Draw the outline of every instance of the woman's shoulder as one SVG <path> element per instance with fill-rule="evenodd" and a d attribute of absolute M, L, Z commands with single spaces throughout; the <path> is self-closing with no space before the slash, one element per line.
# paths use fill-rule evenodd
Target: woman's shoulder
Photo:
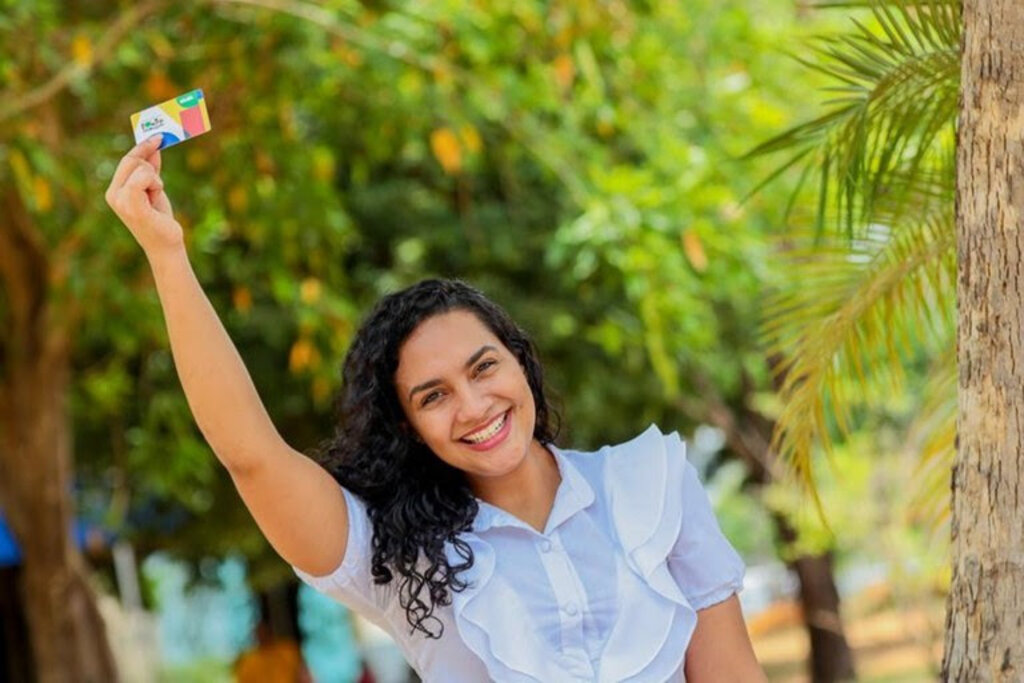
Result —
<path fill-rule="evenodd" d="M 559 451 L 593 481 L 595 477 L 600 480 L 611 479 L 616 486 L 629 488 L 639 486 L 642 491 L 652 481 L 666 483 L 663 477 L 673 470 L 681 475 L 686 459 L 685 443 L 676 431 L 665 433 L 653 422 L 647 429 L 627 441 L 606 445 L 592 451 L 572 450 L 568 449 Z"/>
<path fill-rule="evenodd" d="M 568 454 L 569 461 L 589 480 L 601 504 L 600 508 L 624 553 L 626 562 L 650 584 L 660 586 L 659 591 L 677 601 L 681 598 L 669 576 L 666 563 L 682 532 L 686 499 L 697 493 L 686 487 L 688 471 L 684 443 L 676 432 L 665 433 L 656 425 L 652 425 L 638 435 L 624 442 L 605 446 L 589 453 L 575 452 Z"/>
<path fill-rule="evenodd" d="M 605 446 L 592 452 L 571 451 L 565 453 L 568 460 L 584 477 L 602 502 L 605 513 L 626 549 L 643 545 L 656 537 L 658 547 L 671 545 L 680 528 L 683 497 L 689 493 L 685 486 L 688 464 L 686 460 L 685 444 L 676 432 L 666 433 L 653 424 L 638 435 L 624 442 Z"/>

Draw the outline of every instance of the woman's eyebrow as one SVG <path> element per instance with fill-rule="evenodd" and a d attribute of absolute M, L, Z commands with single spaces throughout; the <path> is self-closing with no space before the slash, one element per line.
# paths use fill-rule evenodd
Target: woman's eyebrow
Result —
<path fill-rule="evenodd" d="M 467 361 L 464 367 L 468 369 L 488 351 L 497 351 L 497 349 L 490 345 L 484 345 L 473 354 Z"/>
<path fill-rule="evenodd" d="M 470 367 L 486 353 L 489 351 L 497 352 L 497 348 L 491 345 L 484 345 L 470 356 L 464 365 L 465 369 Z M 408 395 L 408 399 L 411 403 L 414 394 L 441 384 L 441 379 L 433 379 L 416 386 L 411 389 Z"/>
<path fill-rule="evenodd" d="M 434 379 L 423 383 L 411 389 L 408 396 L 408 400 L 412 402 L 413 395 L 418 392 L 428 389 L 441 384 L 441 379 Z"/>

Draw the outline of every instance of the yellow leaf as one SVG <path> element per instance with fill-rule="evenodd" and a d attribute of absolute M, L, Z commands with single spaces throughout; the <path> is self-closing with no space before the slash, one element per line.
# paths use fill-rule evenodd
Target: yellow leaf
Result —
<path fill-rule="evenodd" d="M 430 138 L 430 146 L 435 157 L 441 165 L 445 172 L 451 175 L 456 174 L 461 170 L 462 164 L 461 147 L 455 134 L 449 128 L 439 128 L 432 132 Z"/>
<path fill-rule="evenodd" d="M 682 244 L 685 255 L 693 268 L 698 272 L 704 272 L 708 264 L 708 260 L 699 236 L 693 229 L 688 229 L 682 233 Z"/>
<path fill-rule="evenodd" d="M 239 184 L 232 187 L 228 194 L 227 201 L 229 208 L 236 213 L 242 213 L 248 208 L 248 195 L 245 187 Z"/>
<path fill-rule="evenodd" d="M 329 381 L 325 377 L 317 376 L 313 381 L 312 386 L 312 390 L 314 401 L 319 405 L 325 404 L 330 395 L 331 386 Z"/>
<path fill-rule="evenodd" d="M 28 161 L 22 151 L 15 148 L 9 152 L 10 165 L 15 179 L 15 183 L 20 194 L 26 202 L 32 202 L 37 209 L 44 211 L 40 201 L 53 203 L 50 196 L 49 187 L 41 188 L 39 183 L 44 181 L 33 173 Z M 45 192 L 45 196 L 39 195 Z"/>
<path fill-rule="evenodd" d="M 155 103 L 157 103 L 171 98 L 178 94 L 178 87 L 161 71 L 152 71 L 144 84 L 145 91 L 148 98 Z"/>
<path fill-rule="evenodd" d="M 432 68 L 432 72 L 436 84 L 443 89 L 450 86 L 454 83 L 454 75 L 451 68 L 448 64 L 441 62 L 436 62 Z"/>
<path fill-rule="evenodd" d="M 312 172 L 314 177 L 321 182 L 326 182 L 332 180 L 335 174 L 335 162 L 334 157 L 331 151 L 324 147 L 318 147 L 313 152 Z"/>
<path fill-rule="evenodd" d="M 279 109 L 279 122 L 283 137 L 288 140 L 294 140 L 297 136 L 297 126 L 294 109 L 290 107 L 283 107 Z"/>
<path fill-rule="evenodd" d="M 236 309 L 242 313 L 248 313 L 252 307 L 252 298 L 250 290 L 244 286 L 237 286 L 233 292 L 233 303 Z"/>
<path fill-rule="evenodd" d="M 336 57 L 348 66 L 353 68 L 361 66 L 364 60 L 362 55 L 358 50 L 351 47 L 342 38 L 338 38 L 333 41 L 331 50 Z"/>
<path fill-rule="evenodd" d="M 23 192 L 27 192 L 32 182 L 32 174 L 29 168 L 28 163 L 23 153 L 17 149 L 12 149 L 9 154 L 10 164 L 15 177 Z"/>
<path fill-rule="evenodd" d="M 203 147 L 196 146 L 189 149 L 185 156 L 186 164 L 190 170 L 200 170 L 207 166 L 208 156 Z"/>
<path fill-rule="evenodd" d="M 556 57 L 553 64 L 555 76 L 557 82 L 562 91 L 566 91 L 571 87 L 575 76 L 575 66 L 570 55 L 565 52 Z"/>
<path fill-rule="evenodd" d="M 599 136 L 603 138 L 609 138 L 615 133 L 615 110 L 608 106 L 603 106 L 597 111 L 596 130 Z"/>
<path fill-rule="evenodd" d="M 348 49 L 343 56 L 345 63 L 352 68 L 356 68 L 362 65 L 364 61 L 362 53 L 354 49 Z"/>
<path fill-rule="evenodd" d="M 33 119 L 27 120 L 20 123 L 20 129 L 22 134 L 27 137 L 33 139 L 37 139 L 40 137 L 41 129 L 39 122 Z"/>
<path fill-rule="evenodd" d="M 53 207 L 53 201 L 51 187 L 47 180 L 38 175 L 33 178 L 33 191 L 36 208 L 41 212 L 47 212 Z"/>
<path fill-rule="evenodd" d="M 71 53 L 73 61 L 77 64 L 84 67 L 88 66 L 92 63 L 93 57 L 93 48 L 91 40 L 85 35 L 79 34 L 72 40 L 71 47 Z"/>
<path fill-rule="evenodd" d="M 304 337 L 297 340 L 291 348 L 289 356 L 289 368 L 292 373 L 298 373 L 310 367 L 315 350 L 309 339 Z"/>
<path fill-rule="evenodd" d="M 300 298 L 304 303 L 311 304 L 319 299 L 322 289 L 320 281 L 315 278 L 305 278 L 300 285 Z"/>
<path fill-rule="evenodd" d="M 468 151 L 475 154 L 481 151 L 482 147 L 482 140 L 476 128 L 469 124 L 462 126 L 459 132 L 459 136 Z"/>
<path fill-rule="evenodd" d="M 157 57 L 162 60 L 168 60 L 173 58 L 176 50 L 171 41 L 164 35 L 158 32 L 153 32 L 148 34 L 147 39 L 149 45 Z"/>
<path fill-rule="evenodd" d="M 256 167 L 261 174 L 271 176 L 275 174 L 276 168 L 272 157 L 262 150 L 256 150 Z"/>
<path fill-rule="evenodd" d="M 568 22 L 564 22 L 562 27 L 554 36 L 554 44 L 560 48 L 567 49 L 571 46 L 575 34 L 572 26 Z"/>

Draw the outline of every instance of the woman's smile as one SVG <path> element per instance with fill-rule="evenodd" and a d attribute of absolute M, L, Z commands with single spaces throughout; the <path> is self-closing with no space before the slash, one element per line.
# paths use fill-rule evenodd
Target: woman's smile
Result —
<path fill-rule="evenodd" d="M 473 450 L 484 451 L 489 450 L 502 442 L 509 433 L 511 423 L 509 419 L 510 409 L 505 411 L 484 426 L 463 437 L 461 441 L 466 442 Z"/>

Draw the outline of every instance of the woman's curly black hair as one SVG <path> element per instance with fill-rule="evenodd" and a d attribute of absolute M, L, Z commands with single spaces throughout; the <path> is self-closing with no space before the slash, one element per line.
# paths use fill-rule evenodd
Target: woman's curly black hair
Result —
<path fill-rule="evenodd" d="M 470 311 L 514 354 L 524 371 L 536 405 L 535 438 L 543 444 L 553 443 L 559 421 L 544 395 L 541 365 L 532 342 L 503 309 L 463 281 L 430 279 L 380 299 L 358 330 L 343 363 L 343 387 L 337 401 L 338 422 L 334 437 L 322 448 L 318 458 L 344 488 L 364 499 L 373 528 L 371 572 L 376 584 L 388 584 L 397 572 L 399 598 L 412 631 L 422 631 L 427 637 L 440 638 L 444 626 L 433 614 L 435 606 L 451 603 L 451 592 L 467 588 L 459 573 L 470 568 L 474 560 L 472 550 L 458 535 L 470 529 L 479 507 L 461 471 L 440 460 L 411 430 L 400 404 L 394 382 L 401 346 L 418 325 L 430 317 L 455 310 Z M 445 543 L 450 544 L 462 561 L 451 565 L 445 553 Z"/>

